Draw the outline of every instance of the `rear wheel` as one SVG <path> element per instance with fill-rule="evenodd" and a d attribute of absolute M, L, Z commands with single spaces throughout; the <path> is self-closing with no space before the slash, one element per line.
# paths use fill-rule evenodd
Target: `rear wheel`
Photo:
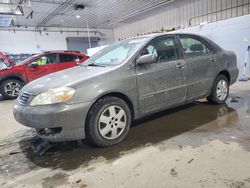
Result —
<path fill-rule="evenodd" d="M 225 102 L 227 98 L 229 93 L 229 82 L 225 75 L 219 75 L 215 80 L 213 86 L 210 96 L 208 96 L 208 102 L 209 102 L 213 104 L 221 104 L 225 103 Z"/>
<path fill-rule="evenodd" d="M 14 99 L 18 97 L 20 91 L 23 86 L 23 83 L 20 81 L 16 79 L 9 79 L 4 81 L 3 81 L 0 86 L 0 92 L 4 98 L 9 99 Z"/>
<path fill-rule="evenodd" d="M 86 138 L 93 144 L 100 147 L 105 147 L 117 144 L 123 140 L 127 134 L 129 130 L 131 122 L 131 113 L 129 108 L 125 101 L 119 98 L 113 97 L 106 97 L 97 101 L 91 108 L 87 118 L 86 127 L 85 132 L 86 130 Z"/>

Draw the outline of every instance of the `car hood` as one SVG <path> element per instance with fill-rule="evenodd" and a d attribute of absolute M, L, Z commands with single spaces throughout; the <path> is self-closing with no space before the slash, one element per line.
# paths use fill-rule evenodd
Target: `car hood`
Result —
<path fill-rule="evenodd" d="M 32 95 L 36 95 L 46 91 L 53 88 L 56 88 L 65 86 L 74 87 L 74 85 L 81 83 L 79 82 L 84 82 L 100 75 L 111 71 L 112 70 L 116 68 L 114 67 L 108 67 L 110 66 L 104 67 L 98 67 L 82 66 L 78 66 L 73 68 L 68 69 L 45 76 L 35 80 L 23 87 L 23 91 L 30 93 Z"/>
<path fill-rule="evenodd" d="M 7 70 L 5 69 L 10 69 L 10 67 L 9 67 L 4 63 L 1 62 L 0 65 L 0 71 Z"/>
<path fill-rule="evenodd" d="M 0 64 L 0 71 L 1 73 L 6 72 L 13 71 L 17 69 L 19 69 L 20 66 L 9 66 L 8 68 L 8 66 L 4 64 Z"/>

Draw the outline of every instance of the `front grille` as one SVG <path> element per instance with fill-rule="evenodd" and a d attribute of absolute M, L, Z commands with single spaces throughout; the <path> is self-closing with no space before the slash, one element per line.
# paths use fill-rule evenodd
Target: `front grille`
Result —
<path fill-rule="evenodd" d="M 19 97 L 18 101 L 20 104 L 25 105 L 27 102 L 30 96 L 31 95 L 26 92 L 22 92 Z"/>

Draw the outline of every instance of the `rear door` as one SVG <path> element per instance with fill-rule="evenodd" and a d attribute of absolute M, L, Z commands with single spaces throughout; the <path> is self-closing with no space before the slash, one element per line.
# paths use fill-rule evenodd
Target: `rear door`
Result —
<path fill-rule="evenodd" d="M 56 53 L 51 53 L 53 54 L 47 54 L 40 56 L 28 64 L 26 66 L 26 75 L 28 79 L 29 82 L 38 78 L 46 75 L 57 71 L 57 67 L 56 65 L 58 62 L 58 57 Z M 37 67 L 32 67 L 31 64 L 37 64 Z"/>
<path fill-rule="evenodd" d="M 138 88 L 139 99 L 140 109 L 142 113 L 146 113 L 160 110 L 169 106 L 181 103 L 186 101 L 187 89 L 187 69 L 184 60 L 180 57 L 180 53 L 176 38 L 173 36 L 168 36 L 155 39 L 151 42 L 141 51 L 140 56 L 148 54 L 153 54 L 157 56 L 157 62 L 149 64 L 140 65 L 136 65 L 137 88 Z"/>
<path fill-rule="evenodd" d="M 188 88 L 187 86 L 188 91 L 187 98 L 191 100 L 193 99 L 197 99 L 199 98 L 207 95 L 213 83 L 213 82 L 215 75 L 215 65 L 217 57 L 212 48 L 205 40 L 197 36 L 190 35 L 186 35 L 182 34 L 184 35 L 179 35 L 179 38 L 183 48 L 184 59 L 186 63 L 188 72 Z"/>
<path fill-rule="evenodd" d="M 79 63 L 80 59 L 76 55 L 70 54 L 59 54 L 59 58 L 60 62 L 58 65 L 57 69 L 58 71 L 61 70 L 67 69 L 75 66 Z"/>

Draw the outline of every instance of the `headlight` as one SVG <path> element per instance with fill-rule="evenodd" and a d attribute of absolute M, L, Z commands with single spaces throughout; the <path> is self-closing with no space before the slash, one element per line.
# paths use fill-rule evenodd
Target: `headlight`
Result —
<path fill-rule="evenodd" d="M 62 87 L 58 88 L 50 89 L 49 90 L 36 96 L 31 102 L 30 105 L 32 106 L 41 105 L 45 105 L 59 103 L 65 102 L 71 99 L 73 96 L 75 92 L 75 89 L 68 87 Z"/>

